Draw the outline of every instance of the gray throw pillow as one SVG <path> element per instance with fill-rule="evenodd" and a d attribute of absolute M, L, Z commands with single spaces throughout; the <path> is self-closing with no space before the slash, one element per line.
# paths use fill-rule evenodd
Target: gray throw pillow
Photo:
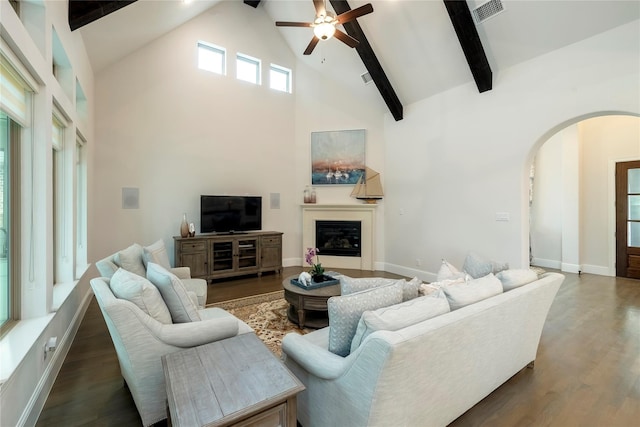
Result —
<path fill-rule="evenodd" d="M 171 267 L 167 251 L 163 240 L 159 240 L 151 245 L 150 245 L 143 248 L 143 261 L 145 268 L 150 261 L 157 264 L 170 271 Z"/>
<path fill-rule="evenodd" d="M 329 328 L 329 351 L 341 356 L 346 356 L 350 353 L 351 344 L 357 328 L 358 323 L 363 312 L 399 303 L 402 301 L 402 286 L 400 282 L 375 288 L 347 295 L 332 297 L 328 299 Z"/>
<path fill-rule="evenodd" d="M 347 295 L 378 287 L 397 283 L 401 283 L 403 287 L 403 302 L 417 297 L 421 281 L 415 276 L 411 281 L 407 281 L 404 279 L 397 279 L 376 277 L 360 278 L 352 278 L 344 275 L 340 277 L 341 291 L 341 295 Z"/>
<path fill-rule="evenodd" d="M 491 273 L 495 274 L 501 271 L 509 268 L 508 263 L 499 263 L 485 258 L 472 251 L 470 251 L 467 255 L 464 262 L 463 271 L 465 272 L 475 279 L 483 277 Z"/>
<path fill-rule="evenodd" d="M 501 282 L 503 286 L 503 290 L 506 292 L 507 291 L 532 282 L 538 279 L 538 276 L 536 272 L 530 269 L 507 269 L 509 270 L 504 270 L 495 275 Z"/>
<path fill-rule="evenodd" d="M 142 258 L 143 254 L 143 249 L 139 244 L 135 243 L 124 250 L 118 252 L 115 256 L 114 261 L 117 266 L 140 276 L 145 277 L 146 273 Z"/>
<path fill-rule="evenodd" d="M 158 289 L 147 279 L 123 269 L 119 268 L 113 275 L 109 283 L 112 292 L 117 298 L 126 300 L 132 302 L 147 314 L 163 324 L 172 324 L 171 315 Z"/>
<path fill-rule="evenodd" d="M 174 323 L 185 323 L 195 321 L 200 321 L 201 319 L 198 313 L 197 307 L 189 296 L 187 290 L 181 280 L 173 274 L 157 264 L 150 262 L 147 266 L 147 277 L 159 290 L 168 308 Z"/>

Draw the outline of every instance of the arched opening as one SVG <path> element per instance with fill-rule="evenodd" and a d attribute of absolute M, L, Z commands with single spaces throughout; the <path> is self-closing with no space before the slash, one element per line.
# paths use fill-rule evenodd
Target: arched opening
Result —
<path fill-rule="evenodd" d="M 570 119 L 550 130 L 534 146 L 530 154 L 527 180 L 529 196 L 529 252 L 531 265 L 576 273 L 583 272 L 604 275 L 615 276 L 616 243 L 615 226 L 616 215 L 615 204 L 615 167 L 617 162 L 640 159 L 640 117 L 636 114 L 621 112 L 600 112 Z"/>

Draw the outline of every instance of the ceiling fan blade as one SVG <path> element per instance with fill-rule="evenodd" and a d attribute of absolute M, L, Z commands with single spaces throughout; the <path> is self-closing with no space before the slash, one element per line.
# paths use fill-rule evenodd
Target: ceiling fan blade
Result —
<path fill-rule="evenodd" d="M 324 0 L 313 0 L 313 2 L 316 12 L 316 16 L 325 15 L 326 13 L 325 4 Z"/>
<path fill-rule="evenodd" d="M 315 47 L 318 43 L 319 42 L 319 38 L 314 35 L 312 39 L 306 49 L 303 54 L 306 55 L 310 55 L 313 51 Z"/>
<path fill-rule="evenodd" d="M 373 12 L 373 6 L 369 3 L 355 9 L 345 12 L 337 16 L 336 19 L 340 25 L 341 24 L 351 21 L 359 17 Z"/>
<path fill-rule="evenodd" d="M 313 23 L 303 22 L 293 22 L 281 21 L 277 21 L 275 22 L 276 26 L 297 27 L 311 27 Z"/>
<path fill-rule="evenodd" d="M 354 48 L 355 47 L 359 44 L 358 40 L 350 36 L 338 29 L 336 29 L 334 34 L 334 38 L 335 37 L 340 40 L 346 44 L 350 47 Z"/>

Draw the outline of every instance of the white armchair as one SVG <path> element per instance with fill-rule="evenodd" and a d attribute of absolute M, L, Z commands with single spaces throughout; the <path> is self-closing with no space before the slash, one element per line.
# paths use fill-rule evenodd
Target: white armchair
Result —
<path fill-rule="evenodd" d="M 206 304 L 207 294 L 207 284 L 206 280 L 197 278 L 191 278 L 189 267 L 171 267 L 164 243 L 161 239 L 151 245 L 144 247 L 136 243 L 125 249 L 108 256 L 98 261 L 96 265 L 102 277 L 111 278 L 116 271 L 121 268 L 144 277 L 146 276 L 146 267 L 148 262 L 153 262 L 159 264 L 179 278 L 183 283 L 188 291 L 194 292 L 198 302 L 197 304 L 200 309 L 204 308 Z"/>
<path fill-rule="evenodd" d="M 105 320 L 117 354 L 122 374 L 129 388 L 139 413 L 145 426 L 151 425 L 166 418 L 166 391 L 161 356 L 180 350 L 220 340 L 240 334 L 254 332 L 249 326 L 229 313 L 219 308 L 210 308 L 196 311 L 201 320 L 182 323 L 162 323 L 143 311 L 138 305 L 125 299 L 117 298 L 111 290 L 109 277 L 93 278 L 90 283 Z"/>

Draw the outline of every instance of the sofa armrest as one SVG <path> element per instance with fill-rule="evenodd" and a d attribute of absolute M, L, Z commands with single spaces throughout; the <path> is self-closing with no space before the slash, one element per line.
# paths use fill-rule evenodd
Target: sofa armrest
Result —
<path fill-rule="evenodd" d="M 188 348 L 205 344 L 217 341 L 237 335 L 239 326 L 237 318 L 225 318 L 209 319 L 195 322 L 172 324 L 162 324 L 149 317 L 145 322 L 154 335 L 160 340 L 165 343 L 177 347 Z"/>
<path fill-rule="evenodd" d="M 183 267 L 175 267 L 170 269 L 171 274 L 172 273 L 180 279 L 189 279 L 191 278 L 190 271 L 190 267 L 185 266 Z"/>
<path fill-rule="evenodd" d="M 352 364 L 353 358 L 349 357 L 344 358 L 305 340 L 303 336 L 296 333 L 289 333 L 283 338 L 282 345 L 282 350 L 286 356 L 291 358 L 308 372 L 313 375 L 321 379 L 332 380 L 341 376 L 347 369 Z"/>

